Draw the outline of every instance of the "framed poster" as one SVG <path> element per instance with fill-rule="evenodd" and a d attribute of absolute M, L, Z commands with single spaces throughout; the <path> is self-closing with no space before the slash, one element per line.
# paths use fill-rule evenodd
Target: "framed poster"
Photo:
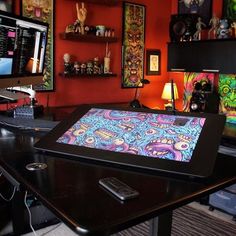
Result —
<path fill-rule="evenodd" d="M 178 14 L 198 14 L 201 18 L 203 23 L 207 26 L 209 26 L 209 23 L 212 16 L 212 0 L 178 0 Z"/>
<path fill-rule="evenodd" d="M 151 50 L 153 49 L 150 49 L 146 50 L 146 74 L 149 75 L 160 75 L 160 58 L 161 54 L 160 50 L 155 50 L 157 49 Z"/>
<path fill-rule="evenodd" d="M 45 64 L 44 79 L 44 83 L 41 85 L 34 86 L 35 91 L 53 91 L 54 89 L 54 0 L 47 0 L 49 1 L 41 0 L 36 1 L 26 0 L 22 0 L 21 3 L 21 10 L 22 16 L 45 22 L 49 24 L 48 39 L 46 53 Z"/>
<path fill-rule="evenodd" d="M 8 12 L 13 12 L 13 5 L 14 1 L 12 0 L 0 0 L 0 10 Z"/>
<path fill-rule="evenodd" d="M 223 0 L 223 14 L 222 14 L 224 18 L 226 18 L 232 21 L 236 21 L 236 1 L 234 0 Z"/>
<path fill-rule="evenodd" d="M 145 17 L 146 9 L 144 5 L 134 4 L 136 3 L 123 2 L 123 36 L 122 59 L 122 88 L 135 88 L 144 86 L 141 82 L 143 78 L 144 70 L 144 53 L 145 31 Z"/>

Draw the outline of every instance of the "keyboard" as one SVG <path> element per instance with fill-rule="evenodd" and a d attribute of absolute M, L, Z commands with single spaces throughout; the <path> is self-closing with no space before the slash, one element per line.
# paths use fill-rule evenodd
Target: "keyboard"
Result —
<path fill-rule="evenodd" d="M 29 95 L 19 92 L 15 93 L 17 92 L 10 91 L 5 89 L 0 89 L 0 97 L 2 97 L 10 100 L 14 100 L 23 99 L 29 97 Z"/>
<path fill-rule="evenodd" d="M 3 125 L 14 128 L 17 128 L 23 130 L 42 131 L 49 131 L 55 127 L 59 122 L 59 121 L 46 120 L 42 119 L 32 119 L 16 118 L 0 115 L 0 124 Z"/>

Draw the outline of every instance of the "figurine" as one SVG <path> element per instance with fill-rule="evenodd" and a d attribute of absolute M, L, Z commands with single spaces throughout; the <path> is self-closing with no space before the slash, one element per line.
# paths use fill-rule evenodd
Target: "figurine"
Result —
<path fill-rule="evenodd" d="M 236 22 L 232 22 L 231 25 L 231 35 L 234 39 L 236 36 Z"/>
<path fill-rule="evenodd" d="M 93 74 L 93 65 L 92 61 L 88 61 L 87 64 L 87 74 Z"/>
<path fill-rule="evenodd" d="M 217 36 L 219 39 L 228 38 L 229 34 L 229 24 L 227 19 L 221 19 L 219 23 L 219 26 L 217 32 Z"/>
<path fill-rule="evenodd" d="M 87 15 L 87 9 L 85 7 L 84 2 L 81 3 L 81 8 L 79 8 L 79 3 L 76 3 L 77 17 L 78 22 L 79 20 L 80 26 L 80 30 L 79 30 L 81 34 L 84 34 L 84 25 Z"/>
<path fill-rule="evenodd" d="M 81 74 L 86 74 L 86 66 L 87 68 L 86 63 L 82 63 L 80 69 Z"/>
<path fill-rule="evenodd" d="M 99 58 L 97 57 L 94 58 L 93 69 L 93 73 L 96 74 L 101 74 L 101 71 L 99 65 Z"/>
<path fill-rule="evenodd" d="M 63 57 L 64 63 L 64 74 L 69 75 L 67 74 L 71 74 L 72 70 L 72 66 L 70 60 L 71 56 L 70 58 L 70 54 L 66 53 L 65 53 Z"/>
<path fill-rule="evenodd" d="M 198 21 L 196 25 L 196 28 L 197 30 L 193 36 L 193 39 L 196 40 L 201 40 L 201 36 L 202 26 L 205 27 L 207 26 L 202 22 L 201 17 L 198 17 Z"/>
<path fill-rule="evenodd" d="M 210 20 L 209 24 L 211 27 L 209 31 L 208 32 L 208 39 L 212 39 L 211 38 L 215 39 L 216 37 L 216 35 L 218 28 L 220 20 L 219 19 L 214 13 L 213 16 Z M 211 37 L 211 34 L 213 31 L 213 35 L 212 36 L 214 37 Z"/>
<path fill-rule="evenodd" d="M 80 69 L 81 65 L 80 64 L 78 61 L 75 61 L 74 64 L 74 72 L 76 75 L 80 74 Z"/>
<path fill-rule="evenodd" d="M 66 28 L 65 33 L 74 33 L 75 31 L 75 26 L 73 24 L 69 24 Z"/>

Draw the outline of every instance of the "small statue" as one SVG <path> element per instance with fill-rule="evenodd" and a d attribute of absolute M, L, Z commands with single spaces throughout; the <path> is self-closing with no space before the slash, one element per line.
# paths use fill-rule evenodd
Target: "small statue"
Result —
<path fill-rule="evenodd" d="M 236 36 L 236 22 L 232 22 L 231 25 L 231 34 L 232 38 L 235 38 Z"/>
<path fill-rule="evenodd" d="M 220 21 L 218 17 L 217 18 L 215 14 L 213 14 L 213 16 L 210 20 L 209 24 L 211 27 L 209 31 L 208 32 L 208 39 L 214 38 L 213 39 L 217 38 L 216 37 L 216 34 L 218 29 L 219 23 Z M 211 33 L 213 32 L 213 37 L 211 37 Z"/>
<path fill-rule="evenodd" d="M 86 74 L 86 66 L 87 68 L 86 63 L 82 63 L 80 69 L 81 74 Z"/>
<path fill-rule="evenodd" d="M 64 63 L 64 74 L 67 75 L 71 74 L 72 70 L 72 65 L 70 61 L 70 54 L 66 53 L 65 53 L 63 57 Z"/>
<path fill-rule="evenodd" d="M 74 64 L 74 72 L 76 75 L 80 74 L 80 69 L 81 65 L 80 64 L 78 61 L 75 61 Z"/>
<path fill-rule="evenodd" d="M 66 28 L 65 33 L 74 33 L 75 32 L 75 28 L 73 24 L 69 24 Z"/>
<path fill-rule="evenodd" d="M 229 37 L 229 24 L 227 19 L 221 19 L 219 23 L 219 26 L 217 32 L 217 36 L 219 39 L 223 39 L 224 37 L 224 39 Z"/>
<path fill-rule="evenodd" d="M 88 61 L 87 64 L 87 74 L 93 74 L 93 65 L 92 61 Z"/>
<path fill-rule="evenodd" d="M 99 58 L 97 57 L 94 58 L 93 69 L 93 73 L 96 74 L 101 74 L 101 71 L 99 65 Z"/>
<path fill-rule="evenodd" d="M 198 21 L 196 25 L 196 28 L 197 30 L 193 36 L 193 39 L 196 40 L 201 40 L 201 36 L 202 26 L 205 27 L 207 26 L 202 22 L 201 17 L 198 17 Z"/>
<path fill-rule="evenodd" d="M 84 26 L 87 15 L 87 9 L 85 7 L 84 2 L 81 3 L 81 8 L 79 8 L 79 3 L 76 3 L 77 17 L 78 22 L 79 20 L 80 26 L 80 30 L 81 34 L 84 34 Z"/>

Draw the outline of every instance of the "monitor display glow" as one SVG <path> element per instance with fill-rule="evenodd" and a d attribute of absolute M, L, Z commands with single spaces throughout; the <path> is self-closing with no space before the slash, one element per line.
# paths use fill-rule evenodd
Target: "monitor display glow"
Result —
<path fill-rule="evenodd" d="M 80 146 L 116 152 L 133 154 L 143 156 L 149 158 L 155 158 L 178 161 L 181 162 L 190 162 L 194 150 L 205 122 L 206 118 L 199 117 L 164 114 L 147 113 L 143 112 L 128 111 L 104 109 L 92 108 L 76 122 L 61 136 L 55 141 L 59 143 Z"/>
<path fill-rule="evenodd" d="M 47 40 L 48 26 L 47 24 L 18 16 L 8 13 L 0 11 L 0 74 L 0 78 L 13 77 L 17 77 L 31 75 L 38 75 L 43 74 L 44 67 L 44 63 L 46 51 Z"/>

